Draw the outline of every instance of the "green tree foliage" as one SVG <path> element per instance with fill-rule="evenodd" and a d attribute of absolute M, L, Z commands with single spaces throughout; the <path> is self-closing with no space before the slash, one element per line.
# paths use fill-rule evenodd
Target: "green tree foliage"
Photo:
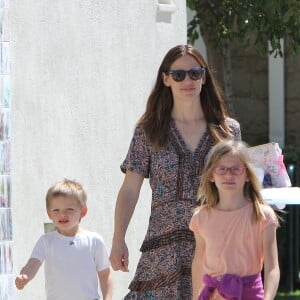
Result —
<path fill-rule="evenodd" d="M 187 6 L 196 13 L 194 17 L 188 24 L 188 34 L 189 42 L 193 44 L 199 37 L 199 28 L 205 42 L 210 42 L 216 48 L 221 49 L 227 46 L 231 42 L 236 41 L 241 43 L 247 47 L 254 47 L 262 55 L 272 54 L 276 57 L 278 55 L 282 56 L 282 52 L 280 38 L 287 38 L 285 44 L 295 55 L 300 44 L 300 0 L 216 0 L 187 0 Z M 270 48 L 266 47 L 269 40 Z"/>

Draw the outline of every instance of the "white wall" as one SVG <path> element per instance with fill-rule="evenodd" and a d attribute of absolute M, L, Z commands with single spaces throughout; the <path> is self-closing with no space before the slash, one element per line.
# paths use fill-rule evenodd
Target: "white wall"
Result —
<path fill-rule="evenodd" d="M 15 273 L 25 264 L 37 238 L 44 232 L 44 223 L 48 221 L 45 211 L 44 197 L 49 185 L 65 177 L 80 181 L 85 187 L 88 194 L 89 213 L 82 223 L 83 227 L 100 232 L 103 236 L 110 251 L 114 208 L 117 193 L 123 179 L 119 166 L 126 154 L 136 121 L 145 108 L 145 104 L 162 58 L 168 49 L 178 44 L 186 43 L 186 2 L 181 0 L 173 0 L 175 11 L 170 15 L 158 13 L 158 1 L 140 0 L 123 1 L 115 0 L 25 0 L 21 1 L 10 0 L 11 43 L 12 117 L 12 187 Z M 130 251 L 130 270 L 129 274 L 114 272 L 115 290 L 114 299 L 120 299 L 127 291 L 127 287 L 133 276 L 139 255 L 139 249 L 145 232 L 149 214 L 150 194 L 147 181 L 145 182 L 138 206 L 128 231 L 127 241 Z M 16 291 L 16 300 L 45 300 L 43 270 L 40 271 L 37 276 L 22 292 Z"/>

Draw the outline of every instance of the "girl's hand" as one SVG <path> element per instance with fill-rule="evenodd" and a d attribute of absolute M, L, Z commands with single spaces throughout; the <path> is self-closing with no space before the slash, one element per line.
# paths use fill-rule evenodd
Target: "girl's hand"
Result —
<path fill-rule="evenodd" d="M 26 284 L 27 284 L 29 280 L 27 275 L 25 274 L 21 274 L 17 276 L 15 280 L 15 284 L 16 286 L 19 290 L 23 289 Z"/>

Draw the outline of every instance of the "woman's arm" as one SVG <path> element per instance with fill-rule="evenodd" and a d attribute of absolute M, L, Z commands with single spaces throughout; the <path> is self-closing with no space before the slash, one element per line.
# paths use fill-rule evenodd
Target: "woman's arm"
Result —
<path fill-rule="evenodd" d="M 113 284 L 110 267 L 105 269 L 98 272 L 99 283 L 102 294 L 103 300 L 112 300 L 113 288 Z"/>
<path fill-rule="evenodd" d="M 41 263 L 38 259 L 34 258 L 30 258 L 25 266 L 21 269 L 20 274 L 16 277 L 15 282 L 16 287 L 19 289 L 23 289 L 28 282 L 33 279 L 36 274 L 38 271 L 41 265 Z"/>
<path fill-rule="evenodd" d="M 115 210 L 114 229 L 114 233 L 111 252 L 110 255 L 110 260 L 112 267 L 115 271 L 120 270 L 124 272 L 128 272 L 128 256 L 129 258 L 128 249 L 125 241 L 125 237 L 128 226 L 138 200 L 140 191 L 143 181 L 144 177 L 142 175 L 129 171 L 127 171 L 122 185 L 118 194 Z"/>
<path fill-rule="evenodd" d="M 202 284 L 203 271 L 202 270 L 202 260 L 204 248 L 204 245 L 203 240 L 200 235 L 196 234 L 194 234 L 196 242 L 196 244 L 194 256 L 192 263 L 192 276 L 193 296 L 193 300 L 198 300 L 199 295 Z"/>
<path fill-rule="evenodd" d="M 264 300 L 272 300 L 275 298 L 279 284 L 280 274 L 278 259 L 278 255 L 276 235 L 276 226 L 269 225 L 265 230 L 263 236 L 264 261 Z"/>

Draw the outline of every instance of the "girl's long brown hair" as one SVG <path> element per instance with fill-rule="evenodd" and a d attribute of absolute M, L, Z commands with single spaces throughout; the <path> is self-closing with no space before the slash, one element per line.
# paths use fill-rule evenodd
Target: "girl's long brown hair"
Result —
<path fill-rule="evenodd" d="M 238 141 L 229 140 L 225 140 L 217 144 L 212 148 L 202 174 L 200 186 L 198 192 L 198 198 L 203 206 L 204 203 L 206 207 L 213 207 L 217 205 L 219 201 L 219 194 L 216 186 L 214 182 L 211 182 L 213 171 L 217 164 L 220 159 L 225 155 L 231 153 L 238 156 L 242 163 L 246 168 L 247 175 L 248 179 L 244 186 L 244 197 L 251 201 L 253 204 L 254 209 L 253 216 L 253 221 L 259 221 L 265 218 L 261 209 L 261 204 L 266 204 L 263 199 L 260 193 L 260 185 L 257 178 L 249 155 L 247 150 L 247 146 L 244 142 Z"/>
<path fill-rule="evenodd" d="M 155 85 L 148 99 L 145 113 L 143 114 L 138 123 L 138 125 L 142 125 L 148 138 L 154 147 L 161 148 L 167 144 L 169 124 L 171 119 L 171 114 L 173 106 L 173 96 L 170 87 L 165 86 L 163 80 L 163 73 L 169 71 L 173 63 L 182 56 L 189 55 L 193 57 L 198 62 L 200 66 L 205 68 L 205 83 L 202 87 L 200 95 L 200 101 L 208 126 L 208 130 L 215 141 L 219 141 L 226 137 L 232 136 L 231 129 L 226 125 L 225 120 L 228 116 L 226 105 L 222 97 L 220 88 L 214 79 L 208 66 L 201 54 L 191 45 L 178 45 L 168 51 L 163 60 L 158 71 Z"/>

